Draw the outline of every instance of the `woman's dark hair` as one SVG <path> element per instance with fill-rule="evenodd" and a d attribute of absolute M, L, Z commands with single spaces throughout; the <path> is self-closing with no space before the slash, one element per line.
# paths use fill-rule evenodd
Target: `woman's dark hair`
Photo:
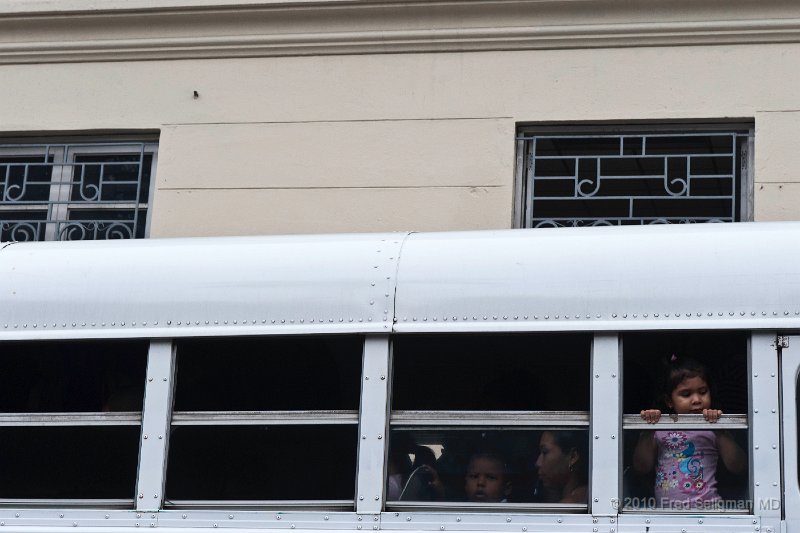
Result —
<path fill-rule="evenodd" d="M 574 472 L 576 473 L 579 479 L 585 482 L 588 478 L 588 435 L 586 432 L 571 430 L 551 430 L 548 432 L 552 435 L 556 445 L 560 448 L 563 453 L 568 453 L 573 450 L 577 453 L 578 457 Z"/>
<path fill-rule="evenodd" d="M 673 391 L 685 380 L 690 378 L 699 377 L 703 379 L 709 388 L 714 388 L 709 373 L 705 365 L 694 359 L 687 357 L 673 355 L 665 361 L 665 366 L 662 379 L 659 387 L 660 395 L 657 399 L 664 407 L 668 407 L 668 401 Z"/>

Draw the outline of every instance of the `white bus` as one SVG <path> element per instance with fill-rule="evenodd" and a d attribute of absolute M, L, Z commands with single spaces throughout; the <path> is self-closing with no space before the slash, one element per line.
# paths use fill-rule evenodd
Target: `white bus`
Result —
<path fill-rule="evenodd" d="M 458 232 L 5 244 L 0 254 L 0 529 L 19 531 L 168 529 L 469 531 L 625 533 L 800 532 L 800 490 L 798 482 L 798 381 L 800 346 L 791 336 L 800 329 L 800 223 L 744 223 L 671 226 Z M 713 425 L 700 414 L 669 413 L 669 395 L 663 394 L 663 368 L 675 359 L 701 363 L 712 407 L 724 413 Z M 661 462 L 643 471 L 635 461 L 639 443 L 653 438 L 652 429 L 667 435 L 672 459 L 703 459 L 702 476 Z M 639 415 L 666 398 L 665 413 L 653 427 Z M 685 448 L 690 432 L 711 435 L 711 448 Z M 741 451 L 738 468 L 722 452 L 722 440 Z M 671 505 L 663 496 L 683 490 L 691 505 Z M 695 498 L 703 484 L 714 490 Z"/>

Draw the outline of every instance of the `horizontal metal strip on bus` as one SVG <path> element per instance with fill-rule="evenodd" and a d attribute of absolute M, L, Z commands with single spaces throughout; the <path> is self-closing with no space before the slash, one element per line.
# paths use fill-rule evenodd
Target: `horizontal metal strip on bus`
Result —
<path fill-rule="evenodd" d="M 180 411 L 173 412 L 171 425 L 306 425 L 329 424 L 358 424 L 358 410 L 332 410 L 330 411 Z"/>
<path fill-rule="evenodd" d="M 22 499 L 0 498 L 0 507 L 23 506 L 27 508 L 46 508 L 50 513 L 53 509 L 64 508 L 84 508 L 123 509 L 130 510 L 134 503 L 134 498 L 128 499 Z"/>
<path fill-rule="evenodd" d="M 164 504 L 165 509 L 217 509 L 221 508 L 230 509 L 236 508 L 243 509 L 284 508 L 295 510 L 302 509 L 307 509 L 315 511 L 332 510 L 352 510 L 354 506 L 354 500 L 167 500 Z"/>
<path fill-rule="evenodd" d="M 589 426 L 589 413 L 585 411 L 434 411 L 399 410 L 391 412 L 390 421 L 391 426 L 456 426 L 461 425 L 478 426 Z"/>
<path fill-rule="evenodd" d="M 746 414 L 723 414 L 717 422 L 711 423 L 705 420 L 703 414 L 662 415 L 658 422 L 654 423 L 649 423 L 644 421 L 639 414 L 623 414 L 623 429 L 655 429 L 659 430 L 678 429 L 722 430 L 739 429 L 748 429 L 748 418 Z"/>
<path fill-rule="evenodd" d="M 418 502 L 388 501 L 386 507 L 394 511 L 467 511 L 494 511 L 502 513 L 507 513 L 517 511 L 528 511 L 533 510 L 540 512 L 585 512 L 588 508 L 587 504 L 535 503 L 478 503 L 456 502 Z"/>
<path fill-rule="evenodd" d="M 91 412 L 89 413 L 28 413 L 0 414 L 0 427 L 9 426 L 137 426 L 141 424 L 142 416 L 137 412 L 123 412 L 105 413 Z"/>

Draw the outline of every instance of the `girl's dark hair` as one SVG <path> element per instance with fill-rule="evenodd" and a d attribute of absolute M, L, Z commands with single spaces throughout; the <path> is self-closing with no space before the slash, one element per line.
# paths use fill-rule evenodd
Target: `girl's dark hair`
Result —
<path fill-rule="evenodd" d="M 663 378 L 658 389 L 660 393 L 659 403 L 663 403 L 663 407 L 668 407 L 668 401 L 673 391 L 686 379 L 697 377 L 702 378 L 706 383 L 710 389 L 713 388 L 709 373 L 705 365 L 694 359 L 687 357 L 673 355 L 665 361 L 665 368 L 663 374 Z"/>

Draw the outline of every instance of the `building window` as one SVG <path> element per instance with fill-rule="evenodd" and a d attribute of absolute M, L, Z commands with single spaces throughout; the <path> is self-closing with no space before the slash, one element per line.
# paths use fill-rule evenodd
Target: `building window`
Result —
<path fill-rule="evenodd" d="M 144 238 L 147 233 L 147 215 L 156 162 L 157 144 L 145 142 L 74 142 L 76 143 L 0 144 L 0 241 L 82 240 Z"/>
<path fill-rule="evenodd" d="M 523 128 L 518 138 L 519 163 L 518 178 L 518 223 L 523 227 L 546 227 L 715 222 L 731 222 L 749 219 L 751 210 L 749 168 L 750 132 L 747 128 L 673 130 L 641 130 L 582 132 Z"/>

